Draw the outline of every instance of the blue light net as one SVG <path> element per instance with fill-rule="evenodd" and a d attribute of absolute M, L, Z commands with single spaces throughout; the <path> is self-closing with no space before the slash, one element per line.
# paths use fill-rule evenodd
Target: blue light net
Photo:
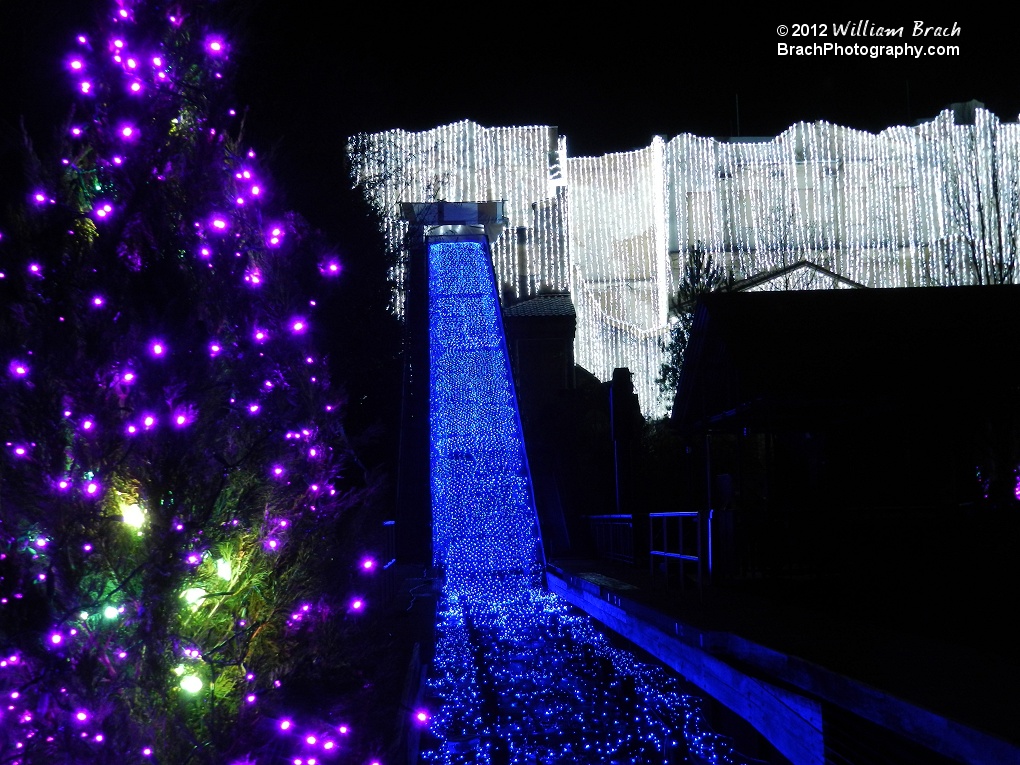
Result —
<path fill-rule="evenodd" d="M 727 739 L 706 728 L 698 698 L 685 693 L 683 680 L 659 666 L 637 660 L 631 651 L 614 647 L 592 620 L 543 588 L 541 539 L 487 241 L 482 238 L 429 241 L 430 457 L 434 563 L 446 573 L 437 613 L 436 652 L 428 682 L 433 712 L 422 761 L 445 765 L 645 763 L 743 763 Z"/>

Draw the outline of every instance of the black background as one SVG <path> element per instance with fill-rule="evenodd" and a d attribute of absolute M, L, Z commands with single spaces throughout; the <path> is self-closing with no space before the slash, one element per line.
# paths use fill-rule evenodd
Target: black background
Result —
<path fill-rule="evenodd" d="M 1003 19 L 927 9 L 914 13 L 814 10 L 808 13 L 761 8 L 746 14 L 727 4 L 652 10 L 641 5 L 615 5 L 611 15 L 593 5 L 425 4 L 405 8 L 382 2 L 361 5 L 221 0 L 226 19 L 242 33 L 233 41 L 238 105 L 248 107 L 247 136 L 269 162 L 288 204 L 332 236 L 342 238 L 347 181 L 342 155 L 347 135 L 400 127 L 413 131 L 468 118 L 486 126 L 542 124 L 558 126 L 573 157 L 646 147 L 654 135 L 775 136 L 797 121 L 825 120 L 869 131 L 929 118 L 951 103 L 978 99 L 1005 121 L 1016 121 L 1020 105 L 1012 27 Z M 21 195 L 15 148 L 22 116 L 35 143 L 45 146 L 68 112 L 73 96 L 63 63 L 74 35 L 113 4 L 48 0 L 29 3 L 0 0 L 0 174 L 7 197 Z M 929 25 L 961 28 L 960 37 L 925 41 L 958 44 L 962 54 L 916 60 L 853 56 L 779 57 L 776 43 L 840 42 L 846 44 L 920 43 L 911 36 L 915 16 Z M 862 20 L 876 26 L 905 27 L 903 39 L 833 37 L 834 24 Z M 778 25 L 828 24 L 828 38 L 779 37 Z"/>

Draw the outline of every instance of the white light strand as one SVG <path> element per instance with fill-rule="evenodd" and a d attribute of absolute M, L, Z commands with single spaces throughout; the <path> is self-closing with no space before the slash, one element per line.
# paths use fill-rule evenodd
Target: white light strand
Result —
<path fill-rule="evenodd" d="M 504 199 L 511 226 L 491 247 L 498 280 L 519 299 L 543 290 L 570 290 L 577 315 L 576 360 L 599 378 L 608 381 L 615 367 L 629 366 L 646 416 L 663 415 L 669 403 L 659 400 L 655 378 L 664 359 L 659 343 L 668 336 L 666 303 L 677 287 L 678 267 L 689 247 L 702 247 L 739 280 L 805 260 L 869 287 L 926 286 L 1016 281 L 1015 257 L 1020 227 L 1020 128 L 977 108 L 972 124 L 957 124 L 950 110 L 917 127 L 892 127 L 876 135 L 824 122 L 795 124 L 772 140 L 724 142 L 685 134 L 636 151 L 595 157 L 568 158 L 565 139 L 548 126 L 485 128 L 466 121 L 417 133 L 396 130 L 356 137 L 351 144 L 355 183 L 365 184 L 370 200 L 385 219 L 386 241 L 394 253 L 401 253 L 406 224 L 398 218 L 398 202 L 444 200 Z M 787 284 L 834 286 L 834 279 L 803 274 L 762 288 L 787 288 Z M 403 265 L 394 270 L 396 312 L 403 312 Z M 524 284 L 518 277 L 517 227 L 524 227 Z M 550 179 L 553 150 L 560 178 Z"/>

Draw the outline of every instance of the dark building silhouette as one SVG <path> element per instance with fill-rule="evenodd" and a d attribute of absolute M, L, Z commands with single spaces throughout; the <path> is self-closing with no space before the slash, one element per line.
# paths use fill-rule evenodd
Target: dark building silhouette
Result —
<path fill-rule="evenodd" d="M 716 584 L 758 581 L 792 583 L 825 599 L 866 599 L 896 618 L 916 620 L 938 599 L 955 596 L 977 623 L 993 628 L 1003 593 L 1018 593 L 1011 550 L 1018 537 L 1020 453 L 1020 381 L 1015 360 L 1020 347 L 1020 287 L 854 290 L 713 294 L 701 298 L 671 418 L 687 446 L 676 503 L 711 518 L 712 578 Z"/>

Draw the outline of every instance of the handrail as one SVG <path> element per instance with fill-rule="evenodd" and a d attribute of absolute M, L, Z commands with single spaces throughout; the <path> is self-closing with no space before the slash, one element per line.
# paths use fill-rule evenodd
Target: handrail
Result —
<path fill-rule="evenodd" d="M 655 578 L 657 558 L 665 562 L 662 566 L 666 587 L 669 582 L 669 560 L 678 560 L 680 585 L 681 589 L 685 588 L 684 564 L 695 563 L 699 596 L 703 596 L 703 550 L 701 520 L 701 513 L 697 511 L 677 511 L 669 512 L 649 513 L 649 540 L 650 574 Z M 685 525 L 689 525 L 692 520 L 695 526 L 696 554 L 690 554 L 689 546 L 684 543 L 685 534 L 684 529 Z M 675 535 L 675 547 L 670 544 L 671 536 L 668 528 L 671 519 L 677 519 Z M 657 547 L 656 530 L 660 530 L 659 537 L 661 549 Z M 709 546 L 712 541 L 709 535 Z"/>
<path fill-rule="evenodd" d="M 634 564 L 633 525 L 633 518 L 631 514 L 587 515 L 594 538 L 596 549 L 601 557 L 629 564 Z"/>

